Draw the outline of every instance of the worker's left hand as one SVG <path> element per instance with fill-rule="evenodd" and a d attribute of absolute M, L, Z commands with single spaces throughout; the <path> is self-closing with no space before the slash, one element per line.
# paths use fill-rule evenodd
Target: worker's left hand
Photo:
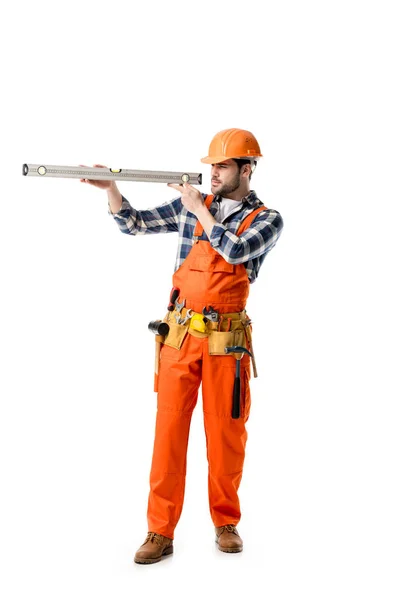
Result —
<path fill-rule="evenodd" d="M 182 193 L 182 197 L 181 198 L 183 206 L 190 212 L 196 215 L 198 210 L 204 205 L 203 197 L 200 191 L 191 185 L 187 183 L 180 184 L 176 184 L 168 183 L 167 185 L 173 188 Z"/>

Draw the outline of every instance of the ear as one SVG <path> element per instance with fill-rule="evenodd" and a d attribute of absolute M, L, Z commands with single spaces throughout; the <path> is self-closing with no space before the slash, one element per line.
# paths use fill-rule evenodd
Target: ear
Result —
<path fill-rule="evenodd" d="M 242 174 L 246 176 L 246 177 L 250 177 L 250 176 L 252 172 L 251 164 L 244 164 L 243 167 Z"/>

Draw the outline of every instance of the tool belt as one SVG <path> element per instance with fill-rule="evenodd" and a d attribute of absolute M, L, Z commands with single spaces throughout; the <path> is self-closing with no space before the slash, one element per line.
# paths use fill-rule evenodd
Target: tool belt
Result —
<path fill-rule="evenodd" d="M 202 338 L 208 337 L 209 355 L 225 355 L 225 347 L 230 346 L 242 346 L 247 347 L 251 341 L 251 322 L 247 315 L 245 310 L 235 313 L 230 313 L 220 314 L 220 319 L 218 322 L 207 320 L 205 324 L 205 332 L 200 332 L 190 327 L 190 318 L 185 325 L 176 323 L 176 315 L 178 315 L 184 320 L 189 309 L 183 307 L 181 312 L 173 311 L 169 312 L 163 320 L 169 324 L 169 332 L 164 340 L 164 344 L 171 347 L 179 350 L 187 334 L 197 337 Z"/>

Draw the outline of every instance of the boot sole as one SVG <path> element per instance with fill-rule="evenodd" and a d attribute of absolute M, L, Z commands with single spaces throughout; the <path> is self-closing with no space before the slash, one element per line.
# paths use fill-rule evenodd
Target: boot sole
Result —
<path fill-rule="evenodd" d="M 216 540 L 216 543 L 219 550 L 226 553 L 238 553 L 243 551 L 243 546 L 235 548 L 223 548 L 218 544 L 218 540 Z"/>
<path fill-rule="evenodd" d="M 170 546 L 164 550 L 160 557 L 154 558 L 134 558 L 134 562 L 138 564 L 152 564 L 161 561 L 161 559 L 165 556 L 171 555 L 173 552 L 173 546 Z"/>

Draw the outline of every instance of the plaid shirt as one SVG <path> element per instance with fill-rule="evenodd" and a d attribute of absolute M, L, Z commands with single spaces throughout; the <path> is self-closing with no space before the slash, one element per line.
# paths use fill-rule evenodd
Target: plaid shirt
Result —
<path fill-rule="evenodd" d="M 283 221 L 280 213 L 272 209 L 263 210 L 258 214 L 249 228 L 239 238 L 236 233 L 242 221 L 256 208 L 263 204 L 254 191 L 250 191 L 239 208 L 227 217 L 224 224 L 217 222 L 212 229 L 210 240 L 211 246 L 230 264 L 244 264 L 250 283 L 254 282 L 258 275 L 259 270 L 267 254 L 275 245 L 281 233 L 283 226 Z M 179 268 L 189 253 L 193 245 L 193 236 L 197 218 L 184 207 L 180 197 L 162 204 L 158 207 L 146 210 L 137 210 L 133 208 L 124 196 L 122 196 L 122 207 L 118 213 L 110 213 L 113 217 L 122 232 L 131 235 L 178 232 L 179 240 L 175 267 L 175 271 Z M 220 197 L 215 196 L 209 209 L 214 218 L 218 210 Z M 208 240 L 205 231 L 200 239 Z M 204 199 L 208 194 L 202 194 Z"/>

